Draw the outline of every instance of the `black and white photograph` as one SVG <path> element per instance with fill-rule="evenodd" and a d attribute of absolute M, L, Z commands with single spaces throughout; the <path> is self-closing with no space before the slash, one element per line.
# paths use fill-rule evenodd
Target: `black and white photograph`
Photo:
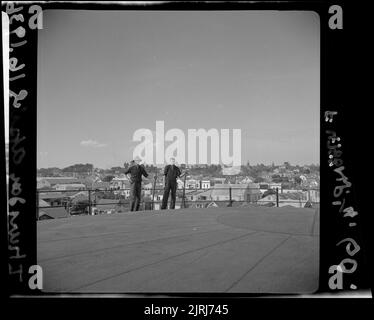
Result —
<path fill-rule="evenodd" d="M 343 46 L 342 7 L 337 5 L 306 6 L 273 4 L 175 3 L 122 2 L 107 4 L 103 1 L 82 3 L 57 2 L 31 4 L 8 2 L 2 5 L 4 125 L 6 183 L 7 187 L 4 222 L 8 236 L 6 269 L 8 293 L 50 297 L 311 297 L 325 294 L 361 292 L 366 286 L 361 214 L 356 198 L 353 166 L 347 152 L 352 145 L 345 131 L 349 119 L 343 97 L 334 105 L 332 97 L 342 78 L 337 71 L 339 63 L 331 64 L 335 46 Z M 180 316 L 188 313 L 180 305 L 167 309 L 150 304 L 141 309 L 144 315 Z M 210 311 L 196 304 L 188 314 L 194 317 L 207 316 Z M 232 315 L 229 305 L 217 304 L 213 314 Z"/>
<path fill-rule="evenodd" d="M 250 11 L 238 12 L 116 11 L 47 10 L 43 15 L 43 29 L 38 32 L 38 106 L 37 125 L 38 263 L 44 270 L 44 290 L 48 292 L 130 292 L 311 293 L 318 289 L 319 159 L 320 75 L 319 16 L 312 12 Z"/>

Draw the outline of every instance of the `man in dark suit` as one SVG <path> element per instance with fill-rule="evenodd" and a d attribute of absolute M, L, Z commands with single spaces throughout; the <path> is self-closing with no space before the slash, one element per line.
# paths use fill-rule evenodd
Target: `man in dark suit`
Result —
<path fill-rule="evenodd" d="M 129 179 L 130 183 L 130 190 L 131 206 L 130 210 L 133 211 L 138 211 L 139 209 L 140 204 L 141 200 L 141 188 L 142 176 L 147 177 L 148 177 L 148 174 L 145 169 L 143 165 L 140 165 L 141 158 L 137 157 L 136 157 L 130 166 L 125 172 L 126 175 L 130 175 Z"/>
<path fill-rule="evenodd" d="M 161 209 L 166 209 L 167 207 L 168 199 L 170 191 L 171 193 L 171 198 L 170 209 L 175 209 L 176 194 L 177 184 L 177 178 L 182 176 L 180 169 L 175 165 L 175 159 L 171 157 L 170 161 L 170 165 L 167 165 L 164 170 L 165 182 L 165 186 L 162 203 Z"/>

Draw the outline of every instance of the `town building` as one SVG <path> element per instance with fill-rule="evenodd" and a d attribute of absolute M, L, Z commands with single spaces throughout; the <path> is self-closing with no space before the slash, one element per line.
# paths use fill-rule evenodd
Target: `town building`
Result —
<path fill-rule="evenodd" d="M 269 184 L 269 189 L 275 189 L 273 190 L 278 189 L 280 192 L 282 188 L 282 183 L 275 183 L 273 182 Z"/>
<path fill-rule="evenodd" d="M 270 183 L 259 183 L 259 188 L 261 193 L 263 193 L 269 190 L 270 189 L 269 184 Z"/>
<path fill-rule="evenodd" d="M 294 193 L 288 192 L 290 193 L 279 193 L 278 196 L 278 201 L 279 207 L 287 206 L 298 207 L 296 208 L 301 208 L 305 207 L 306 203 L 308 202 L 307 195 L 305 192 L 292 192 Z M 262 205 L 267 205 L 271 204 L 276 205 L 277 199 L 276 200 L 277 195 L 275 194 L 270 194 L 265 197 L 257 201 L 257 204 Z"/>
<path fill-rule="evenodd" d="M 211 184 L 210 180 L 201 180 L 201 189 L 210 189 L 211 185 Z"/>
<path fill-rule="evenodd" d="M 198 200 L 204 200 L 209 201 L 207 200 L 218 201 L 229 201 L 230 199 L 234 201 L 255 202 L 261 198 L 261 193 L 258 185 L 254 184 L 216 184 L 213 188 L 198 195 Z M 230 196 L 230 191 L 231 193 L 231 199 Z"/>
<path fill-rule="evenodd" d="M 65 218 L 69 217 L 69 214 L 64 207 L 53 207 L 55 208 L 47 207 L 43 207 L 45 208 L 40 208 L 38 211 L 38 220 L 47 220 L 61 218 Z"/>
<path fill-rule="evenodd" d="M 57 185 L 80 184 L 81 184 L 81 180 L 78 179 L 73 177 L 37 177 L 37 189 L 50 188 L 54 188 L 56 184 Z"/>
<path fill-rule="evenodd" d="M 61 192 L 46 192 L 44 193 L 39 193 L 38 196 L 39 197 L 39 201 L 42 200 L 50 206 L 52 207 L 55 206 L 65 206 L 70 201 L 71 193 Z"/>
<path fill-rule="evenodd" d="M 210 181 L 212 181 L 212 185 L 225 184 L 226 182 L 226 178 L 223 178 L 215 177 Z"/>
<path fill-rule="evenodd" d="M 37 189 L 49 189 L 51 188 L 51 184 L 47 181 L 49 180 L 44 179 L 41 177 L 37 177 Z"/>
<path fill-rule="evenodd" d="M 89 187 L 93 190 L 109 190 L 110 188 L 110 182 L 98 181 L 94 181 L 96 182 L 93 182 L 91 186 Z"/>
<path fill-rule="evenodd" d="M 118 189 L 123 189 L 127 187 L 128 189 L 130 186 L 129 181 L 126 175 L 124 174 L 118 176 L 113 178 L 110 183 L 110 187 L 109 188 L 113 190 Z"/>
<path fill-rule="evenodd" d="M 73 190 L 82 190 L 86 189 L 86 185 L 85 185 L 81 183 L 72 183 L 68 184 L 64 183 L 65 184 L 57 184 L 53 186 L 53 190 L 54 189 L 58 191 Z"/>
<path fill-rule="evenodd" d="M 186 182 L 186 189 L 199 189 L 200 187 L 200 181 L 195 179 L 187 179 Z"/>
<path fill-rule="evenodd" d="M 238 179 L 238 183 L 245 184 L 253 183 L 254 181 L 254 179 L 250 177 L 247 176 L 241 179 Z"/>
<path fill-rule="evenodd" d="M 236 175 L 240 174 L 241 170 L 240 166 L 234 166 L 230 167 L 222 167 L 222 175 L 227 175 L 231 176 L 232 175 Z"/>
<path fill-rule="evenodd" d="M 177 179 L 177 188 L 179 189 L 183 189 L 184 187 L 184 181 L 181 179 Z"/>
<path fill-rule="evenodd" d="M 120 211 L 120 204 L 118 199 L 99 199 L 96 203 L 95 207 L 91 209 L 95 209 L 96 210 L 92 210 L 92 214 L 111 214 L 117 212 L 119 209 Z"/>

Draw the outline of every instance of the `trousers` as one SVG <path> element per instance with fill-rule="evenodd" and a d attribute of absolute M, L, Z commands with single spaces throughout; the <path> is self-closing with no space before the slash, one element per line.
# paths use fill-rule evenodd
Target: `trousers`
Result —
<path fill-rule="evenodd" d="M 138 211 L 140 206 L 141 198 L 141 182 L 132 182 L 130 186 L 130 196 L 131 202 L 130 206 L 130 211 Z"/>
<path fill-rule="evenodd" d="M 169 193 L 171 193 L 171 196 L 170 209 L 175 209 L 176 196 L 177 182 L 175 181 L 167 181 L 165 186 L 162 203 L 161 209 L 166 209 L 168 201 Z"/>

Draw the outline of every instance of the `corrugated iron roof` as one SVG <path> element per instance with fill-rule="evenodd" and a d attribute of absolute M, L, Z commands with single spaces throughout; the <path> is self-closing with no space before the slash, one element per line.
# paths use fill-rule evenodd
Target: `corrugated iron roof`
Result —
<path fill-rule="evenodd" d="M 50 204 L 43 200 L 44 199 L 39 199 L 39 207 L 50 207 Z"/>
<path fill-rule="evenodd" d="M 78 179 L 73 177 L 40 177 L 40 180 L 44 180 L 49 182 L 51 185 L 58 184 L 67 184 L 76 183 L 80 183 L 82 182 Z"/>
<path fill-rule="evenodd" d="M 39 196 L 40 199 L 57 199 L 68 198 L 69 196 L 68 194 L 64 192 L 65 193 L 55 192 L 49 192 L 47 193 L 40 193 Z"/>
<path fill-rule="evenodd" d="M 52 218 L 64 218 L 69 217 L 69 215 L 65 208 L 61 207 L 49 207 L 51 208 L 47 208 L 39 209 L 39 218 L 44 215 L 46 215 Z"/>

